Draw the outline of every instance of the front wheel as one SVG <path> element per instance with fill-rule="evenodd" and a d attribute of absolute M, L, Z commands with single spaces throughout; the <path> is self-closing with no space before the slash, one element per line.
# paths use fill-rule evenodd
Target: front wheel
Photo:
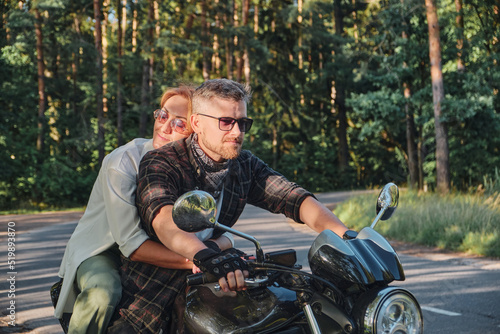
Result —
<path fill-rule="evenodd" d="M 401 288 L 391 287 L 387 287 L 380 290 L 368 292 L 359 299 L 355 308 L 357 314 L 356 318 L 360 329 L 360 333 L 373 334 L 379 333 L 396 334 L 423 334 L 423 315 L 419 304 L 414 296 L 407 290 Z"/>

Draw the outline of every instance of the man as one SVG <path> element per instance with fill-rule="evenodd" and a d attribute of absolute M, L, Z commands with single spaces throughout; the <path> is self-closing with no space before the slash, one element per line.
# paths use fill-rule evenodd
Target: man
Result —
<path fill-rule="evenodd" d="M 187 118 L 191 115 L 191 104 L 192 88 L 185 86 L 164 92 L 161 101 L 162 108 L 154 111 L 155 121 L 152 139 L 136 139 L 112 152 L 105 158 L 94 186 L 86 209 L 68 243 L 58 275 L 64 278 L 58 302 L 55 311 L 55 316 L 60 319 L 64 313 L 72 313 L 69 325 L 69 333 L 105 333 L 114 310 L 121 297 L 122 290 L 118 268 L 121 263 L 119 253 L 136 261 L 144 261 L 157 266 L 178 269 L 191 269 L 194 265 L 185 258 L 169 250 L 163 244 L 152 241 L 140 226 L 135 201 L 136 177 L 140 160 L 145 153 L 168 143 L 188 136 L 192 132 Z M 226 237 L 221 237 L 218 241 L 223 249 L 232 245 Z"/>
<path fill-rule="evenodd" d="M 244 280 L 246 264 L 234 250 L 221 252 L 208 248 L 193 235 L 177 228 L 172 219 L 172 210 L 175 200 L 187 191 L 201 189 L 209 192 L 222 203 L 218 219 L 220 223 L 231 226 L 236 222 L 247 202 L 273 212 L 282 213 L 296 221 L 305 223 L 317 232 L 329 229 L 342 236 L 347 230 L 346 226 L 329 210 L 317 201 L 311 193 L 286 179 L 248 151 L 241 151 L 244 135 L 251 128 L 252 120 L 247 117 L 247 103 L 251 96 L 245 86 L 227 79 L 208 80 L 193 93 L 193 114 L 190 122 L 195 133 L 188 138 L 167 145 L 144 156 L 139 169 L 137 195 L 136 200 L 144 228 L 153 239 L 161 241 L 164 245 L 191 260 L 204 271 L 210 272 L 219 278 L 219 283 L 224 291 L 245 290 Z M 131 297 L 128 305 L 122 305 L 120 315 L 137 333 L 157 333 L 169 331 L 164 320 L 168 318 L 174 299 L 184 285 L 182 271 L 156 268 L 144 263 L 128 263 L 123 274 L 126 281 L 139 283 L 126 285 L 123 291 Z"/>

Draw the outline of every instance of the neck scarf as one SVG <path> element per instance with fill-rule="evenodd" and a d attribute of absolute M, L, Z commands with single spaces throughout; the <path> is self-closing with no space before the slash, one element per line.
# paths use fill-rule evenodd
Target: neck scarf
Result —
<path fill-rule="evenodd" d="M 205 154 L 198 142 L 198 138 L 197 134 L 194 134 L 191 147 L 192 152 L 198 166 L 200 168 L 201 174 L 202 189 L 213 195 L 216 200 L 219 196 L 222 189 L 225 178 L 229 171 L 230 160 L 227 160 L 220 163 L 215 161 Z"/>

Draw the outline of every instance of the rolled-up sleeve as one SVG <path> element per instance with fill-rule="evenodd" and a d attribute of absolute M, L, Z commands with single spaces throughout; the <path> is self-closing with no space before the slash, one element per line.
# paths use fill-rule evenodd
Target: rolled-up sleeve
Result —
<path fill-rule="evenodd" d="M 137 191 L 136 204 L 141 218 L 148 235 L 157 237 L 152 225 L 152 223 L 156 215 L 163 206 L 174 204 L 179 195 L 180 183 L 182 176 L 178 172 L 177 163 L 160 152 L 156 151 L 149 151 L 143 158 L 140 164 L 137 185 Z"/>
<path fill-rule="evenodd" d="M 253 170 L 253 177 L 252 188 L 249 192 L 249 203 L 268 210 L 274 213 L 281 213 L 299 223 L 303 223 L 300 219 L 300 207 L 303 201 L 309 196 L 315 197 L 314 195 L 297 184 L 288 180 L 282 175 L 272 169 L 259 158 L 254 156 L 250 157 L 252 161 L 250 165 Z"/>
<path fill-rule="evenodd" d="M 112 168 L 106 170 L 104 182 L 102 182 L 102 186 L 103 198 L 105 203 L 107 220 L 114 239 L 123 255 L 128 257 L 143 243 L 149 238 L 145 231 L 140 227 L 140 221 L 137 209 L 135 205 L 135 198 L 136 182 L 134 178 L 124 173 Z"/>

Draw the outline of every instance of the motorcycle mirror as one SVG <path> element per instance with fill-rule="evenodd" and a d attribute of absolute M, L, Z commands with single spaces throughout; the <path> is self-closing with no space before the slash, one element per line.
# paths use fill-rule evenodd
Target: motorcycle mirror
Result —
<path fill-rule="evenodd" d="M 387 183 L 381 191 L 378 197 L 377 202 L 376 208 L 376 212 L 378 215 L 380 211 L 384 209 L 385 211 L 380 219 L 382 220 L 386 220 L 390 218 L 394 212 L 398 205 L 399 197 L 399 191 L 397 186 L 393 183 Z"/>
<path fill-rule="evenodd" d="M 218 223 L 216 219 L 216 202 L 212 195 L 204 191 L 194 190 L 186 193 L 179 197 L 174 204 L 172 214 L 174 222 L 181 230 L 188 232 L 197 232 L 207 228 L 219 229 L 236 235 L 253 242 L 256 248 L 256 257 L 258 263 L 264 263 L 264 254 L 259 241 L 253 237 L 242 232 L 240 232 L 229 227 Z"/>
<path fill-rule="evenodd" d="M 188 232 L 197 232 L 207 228 L 213 228 L 216 221 L 216 201 L 209 193 L 198 190 L 194 190 L 186 193 L 179 197 L 174 204 L 172 215 L 175 224 L 182 230 Z"/>

